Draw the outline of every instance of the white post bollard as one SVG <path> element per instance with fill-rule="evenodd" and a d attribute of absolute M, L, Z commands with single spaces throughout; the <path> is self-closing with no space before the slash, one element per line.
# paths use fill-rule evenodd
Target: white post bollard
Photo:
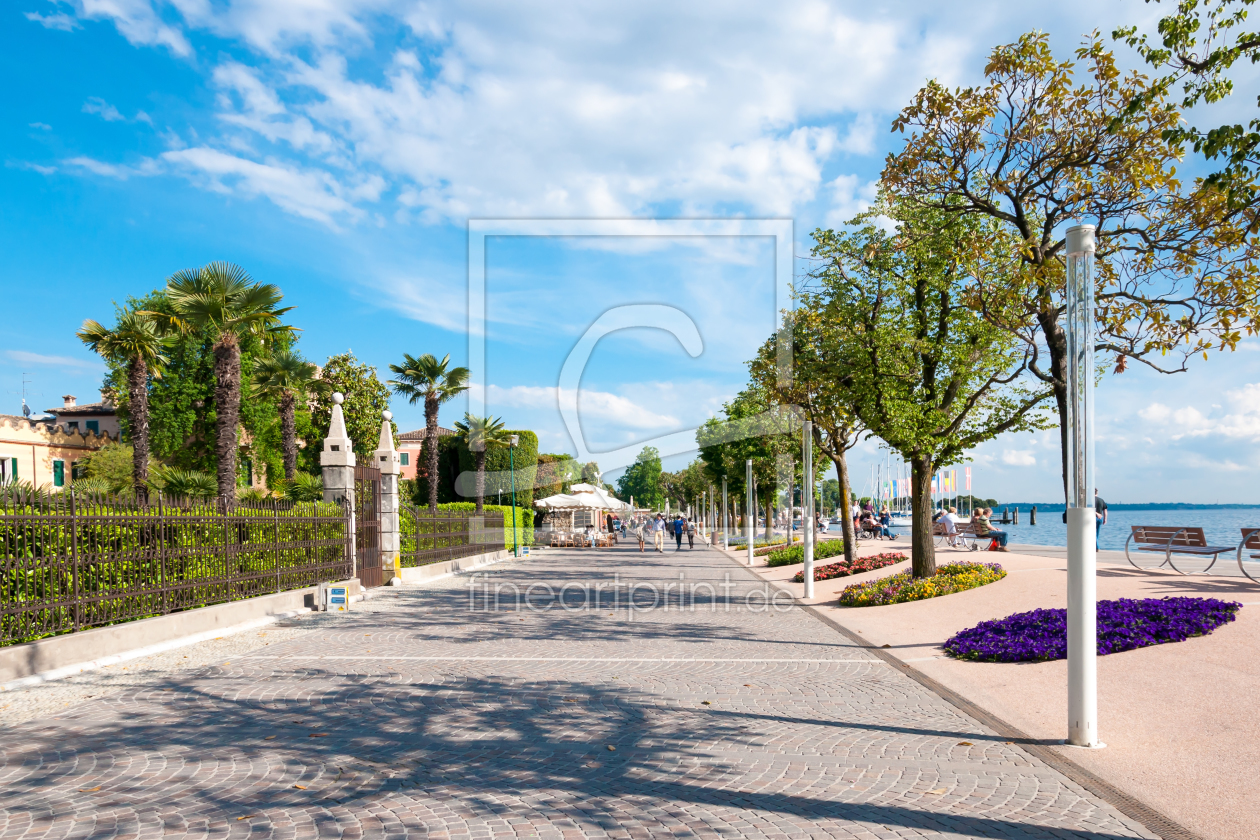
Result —
<path fill-rule="evenodd" d="M 804 540 L 803 544 L 804 560 L 803 576 L 804 582 L 803 598 L 814 598 L 814 540 L 812 504 L 813 499 L 812 422 L 807 420 L 803 424 L 802 524 Z"/>
<path fill-rule="evenodd" d="M 388 583 L 394 586 L 402 585 L 400 556 L 401 534 L 399 491 L 398 483 L 401 470 L 399 453 L 395 450 L 391 425 L 392 413 L 386 410 L 382 415 L 381 429 L 377 449 L 374 453 L 374 465 L 379 468 L 381 475 L 380 545 L 382 567 L 392 570 Z"/>
<path fill-rule="evenodd" d="M 350 511 L 350 534 L 349 545 L 352 569 L 351 576 L 358 577 L 356 549 L 355 496 L 354 474 L 356 463 L 352 440 L 348 436 L 341 407 L 344 397 L 341 393 L 334 393 L 328 434 L 324 441 L 320 459 L 323 488 L 323 501 L 328 502 L 346 502 Z"/>
<path fill-rule="evenodd" d="M 722 522 L 723 544 L 723 550 L 729 550 L 729 507 L 728 498 L 727 477 L 723 475 L 722 496 L 723 500 L 722 505 Z"/>
<path fill-rule="evenodd" d="M 746 463 L 746 497 L 747 565 L 752 566 L 754 562 L 754 546 L 756 526 L 753 474 L 753 461 L 749 458 Z"/>
<path fill-rule="evenodd" d="M 1068 461 L 1067 526 L 1068 572 L 1067 585 L 1068 731 L 1067 745 L 1094 748 L 1105 746 L 1099 738 L 1097 714 L 1096 524 L 1093 438 L 1094 328 L 1094 296 L 1093 265 L 1095 246 L 1093 225 L 1079 225 L 1067 230 L 1067 263 L 1066 326 L 1068 349 L 1067 381 Z"/>

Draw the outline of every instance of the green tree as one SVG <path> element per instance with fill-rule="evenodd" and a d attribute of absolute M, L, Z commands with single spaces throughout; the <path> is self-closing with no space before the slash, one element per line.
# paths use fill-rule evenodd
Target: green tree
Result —
<path fill-rule="evenodd" d="M 841 497 L 847 497 L 851 491 L 847 465 L 847 452 L 861 441 L 865 428 L 848 405 L 847 389 L 831 374 L 827 348 L 829 333 L 843 327 L 821 316 L 819 312 L 807 307 L 802 307 L 785 314 L 785 325 L 778 335 L 765 343 L 749 366 L 751 382 L 766 399 L 785 406 L 796 406 L 813 424 L 814 446 L 831 460 L 835 469 Z M 792 347 L 792 375 L 789 381 L 780 381 L 778 342 L 791 335 Z M 850 562 L 856 559 L 857 541 L 852 519 L 846 515 L 841 519 L 845 558 Z"/>
<path fill-rule="evenodd" d="M 1181 95 L 1180 106 L 1187 109 L 1219 103 L 1233 93 L 1233 82 L 1228 73 L 1240 59 L 1252 64 L 1260 60 L 1260 34 L 1246 26 L 1249 8 L 1256 0 L 1181 0 L 1175 4 L 1175 12 L 1160 19 L 1157 26 L 1159 45 L 1153 44 L 1133 26 L 1115 29 L 1112 38 L 1125 41 L 1150 65 L 1165 73 L 1132 98 L 1125 113 L 1116 122 L 1142 113 L 1176 91 Z M 1260 196 L 1257 180 L 1260 175 L 1260 118 L 1252 118 L 1247 124 L 1227 123 L 1207 130 L 1180 122 L 1164 130 L 1162 137 L 1176 148 L 1188 144 L 1210 161 L 1217 161 L 1220 168 L 1205 178 L 1206 185 L 1222 190 L 1228 197 L 1231 209 L 1247 210 L 1253 232 L 1256 226 L 1254 209 Z"/>
<path fill-rule="evenodd" d="M 843 386 L 850 412 L 910 463 L 912 470 L 912 567 L 916 578 L 936 574 L 931 526 L 931 478 L 937 468 L 958 462 L 966 451 L 1001 434 L 1043 428 L 1049 423 L 1037 410 L 1050 396 L 1050 389 L 1027 375 L 1032 352 L 967 304 L 967 291 L 975 281 L 1000 282 L 1001 277 L 968 277 L 968 260 L 981 248 L 1003 248 L 1006 244 L 993 222 L 882 200 L 871 210 L 854 219 L 854 232 L 815 231 L 813 255 L 823 262 L 814 273 L 820 291 L 802 296 L 803 305 L 840 327 L 825 334 L 823 349 L 832 375 Z M 884 217 L 896 220 L 897 234 L 889 234 L 878 226 Z"/>
<path fill-rule="evenodd" d="M 115 327 L 110 329 L 91 319 L 84 321 L 77 335 L 90 349 L 107 359 L 125 366 L 130 417 L 129 436 L 133 452 L 132 485 L 141 502 L 147 501 L 148 464 L 150 456 L 148 399 L 150 377 L 160 378 L 162 364 L 166 361 L 164 353 L 170 342 L 162 333 L 155 318 L 151 314 L 123 308 L 117 314 Z"/>
<path fill-rule="evenodd" d="M 293 328 L 281 323 L 280 318 L 293 308 L 278 308 L 283 296 L 276 285 L 255 282 L 243 268 L 227 262 L 212 262 L 199 269 L 185 269 L 167 279 L 166 294 L 172 313 L 155 313 L 179 332 L 198 335 L 210 343 L 214 357 L 216 425 L 215 453 L 219 494 L 232 504 L 236 498 L 242 368 L 241 363 L 241 343 L 248 336 L 265 342 L 276 335 L 292 332 Z"/>
<path fill-rule="evenodd" d="M 1000 283 L 973 283 L 966 303 L 1035 351 L 1027 369 L 1053 390 L 1060 423 L 1064 485 L 1066 494 L 1067 338 L 1061 322 L 1065 309 L 1064 228 L 1085 221 L 1097 225 L 1096 350 L 1115 356 L 1117 374 L 1135 360 L 1163 373 L 1183 372 L 1190 357 L 1216 347 L 1231 349 L 1260 323 L 1260 282 L 1244 219 L 1230 211 L 1224 193 L 1197 182 L 1188 188 L 1176 174 L 1181 150 L 1164 139 L 1178 127 L 1179 110 L 1140 73 L 1120 74 L 1112 55 L 1096 38 L 1076 52 L 1087 67 L 1080 73 L 1072 62 L 1055 60 L 1046 35 L 1034 33 L 992 51 L 982 85 L 952 90 L 931 81 L 897 117 L 893 129 L 909 133 L 904 149 L 886 160 L 883 188 L 912 203 L 953 216 L 972 216 L 994 221 L 1004 233 L 1005 253 L 990 251 L 988 258 L 1011 265 L 993 270 Z"/>
<path fill-rule="evenodd" d="M 573 456 L 567 453 L 543 453 L 538 456 L 538 468 L 536 480 L 537 495 L 543 497 L 570 492 L 572 484 L 582 482 L 582 468 Z"/>
<path fill-rule="evenodd" d="M 593 461 L 587 463 L 582 466 L 581 475 L 582 482 L 597 487 L 602 487 L 601 474 L 597 463 Z"/>
<path fill-rule="evenodd" d="M 303 359 L 289 347 L 276 349 L 258 359 L 251 378 L 252 395 L 276 401 L 279 412 L 284 475 L 286 481 L 294 481 L 297 471 L 298 444 L 296 416 L 298 402 L 307 400 L 310 395 L 327 389 L 327 384 L 319 378 L 317 366 Z"/>
<path fill-rule="evenodd" d="M 426 421 L 426 436 L 425 447 L 429 475 L 436 475 L 438 464 L 437 437 L 439 406 L 466 390 L 469 372 L 465 367 L 449 367 L 449 353 L 440 362 L 432 353 L 416 357 L 405 354 L 403 364 L 389 366 L 397 378 L 389 381 L 395 392 L 407 398 L 412 405 L 423 401 Z M 437 482 L 430 480 L 428 504 L 431 513 L 437 510 Z"/>
<path fill-rule="evenodd" d="M 357 456 L 363 458 L 371 455 L 379 443 L 382 415 L 390 406 L 390 390 L 378 377 L 376 368 L 359 361 L 352 352 L 330 356 L 319 372 L 320 386 L 315 387 L 311 404 L 311 437 L 300 458 L 306 471 L 316 474 L 320 473 L 318 458 L 321 445 L 309 445 L 325 437 L 331 422 L 332 393 L 341 393 L 344 398 L 342 409 L 347 431 Z M 396 425 L 391 421 L 391 430 L 397 435 Z M 298 417 L 299 431 L 301 426 L 301 413 Z"/>
<path fill-rule="evenodd" d="M 484 510 L 486 458 L 488 450 L 506 448 L 510 442 L 510 437 L 501 418 L 486 417 L 480 418 L 467 413 L 464 420 L 455 424 L 460 441 L 470 452 L 474 458 L 476 470 L 476 506 L 475 511 L 479 516 Z"/>
<path fill-rule="evenodd" d="M 627 467 L 617 481 L 618 497 L 628 502 L 633 497 L 636 507 L 659 509 L 663 507 L 664 501 L 661 484 L 662 468 L 659 451 L 653 447 L 647 446 L 637 456 L 634 463 Z"/>

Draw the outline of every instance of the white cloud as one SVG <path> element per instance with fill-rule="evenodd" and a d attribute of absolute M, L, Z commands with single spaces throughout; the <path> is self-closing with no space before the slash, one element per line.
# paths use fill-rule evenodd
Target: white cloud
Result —
<path fill-rule="evenodd" d="M 1141 418 L 1159 427 L 1163 437 L 1172 441 L 1201 438 L 1209 439 L 1214 438 L 1260 442 L 1260 383 L 1248 383 L 1239 388 L 1226 391 L 1224 403 L 1205 407 L 1207 412 L 1195 406 L 1185 406 L 1175 409 L 1160 403 L 1153 403 L 1137 412 Z"/>
<path fill-rule="evenodd" d="M 144 159 L 138 164 L 134 166 L 108 163 L 84 156 L 79 156 L 63 161 L 67 165 L 84 169 L 98 175 L 124 180 L 134 176 L 150 176 L 158 174 L 161 170 L 160 163 L 151 159 Z"/>
<path fill-rule="evenodd" d="M 167 151 L 160 157 L 209 189 L 225 193 L 238 193 L 250 197 L 265 197 L 283 209 L 300 216 L 335 226 L 334 217 L 340 214 L 360 215 L 350 199 L 371 195 L 384 186 L 378 177 L 365 178 L 358 187 L 348 189 L 324 172 L 316 170 L 301 170 L 273 161 L 261 163 L 206 147 Z"/>
<path fill-rule="evenodd" d="M 828 228 L 835 229 L 843 227 L 858 214 L 868 209 L 874 202 L 877 196 L 878 182 L 874 180 L 864 181 L 855 175 L 840 175 L 828 184 L 831 194 L 831 207 L 825 217 L 825 223 Z"/>
<path fill-rule="evenodd" d="M 52 127 L 46 123 L 38 122 L 29 123 L 29 127 L 44 131 L 51 131 Z"/>
<path fill-rule="evenodd" d="M 61 12 L 45 15 L 34 12 L 27 12 L 24 17 L 40 24 L 46 28 L 64 31 L 71 31 L 80 27 L 78 23 L 72 16 Z"/>
<path fill-rule="evenodd" d="M 252 46 L 258 67 L 229 58 L 212 71 L 226 133 L 204 145 L 245 151 L 253 141 L 267 143 L 269 164 L 288 171 L 320 170 L 339 183 L 350 170 L 374 172 L 398 197 L 397 213 L 427 222 L 462 220 L 471 215 L 579 217 L 649 215 L 664 205 L 679 216 L 721 212 L 788 215 L 818 197 L 825 164 L 837 154 L 872 154 L 878 112 L 909 94 L 926 75 L 951 75 L 966 52 L 952 35 L 925 34 L 921 26 L 871 10 L 840 10 L 809 0 L 782 6 L 712 4 L 689 8 L 653 1 L 627 8 L 590 6 L 562 18 L 517 4 L 478 6 L 441 2 L 416 6 L 396 0 L 277 0 L 267 3 L 212 3 L 207 0 L 174 0 L 160 12 L 146 0 L 77 0 L 82 16 L 112 18 L 132 43 L 164 45 L 180 55 L 190 54 L 185 33 L 201 30 Z M 383 67 L 347 59 L 374 41 L 398 45 Z M 296 214 L 325 219 L 331 212 L 317 190 L 309 207 L 291 197 L 280 205 Z M 378 201 L 385 188 L 352 195 L 355 185 L 328 191 L 359 205 Z"/>
<path fill-rule="evenodd" d="M 119 32 L 133 45 L 164 46 L 177 56 L 190 56 L 192 48 L 177 26 L 167 23 L 149 0 L 71 0 L 80 18 L 112 20 Z"/>
<path fill-rule="evenodd" d="M 82 112 L 97 114 L 105 120 L 110 122 L 119 121 L 123 121 L 126 119 L 118 110 L 115 106 L 98 97 L 90 97 L 82 107 Z"/>
<path fill-rule="evenodd" d="M 1002 463 L 1010 466 L 1025 467 L 1030 467 L 1035 466 L 1037 462 L 1034 453 L 1030 450 L 1019 450 L 1005 449 L 1001 456 Z"/>
<path fill-rule="evenodd" d="M 579 414 L 585 419 L 608 421 L 617 426 L 645 430 L 672 428 L 679 424 L 677 418 L 652 411 L 639 402 L 613 393 L 580 388 L 578 395 Z M 561 389 L 553 386 L 521 386 L 503 387 L 492 385 L 487 389 L 486 399 L 487 411 L 497 411 L 500 406 L 519 408 L 547 408 L 558 409 Z M 571 399 L 571 392 L 565 394 Z"/>
<path fill-rule="evenodd" d="M 66 356 L 48 355 L 18 350 L 7 350 L 4 355 L 16 362 L 24 364 L 51 366 L 81 370 L 96 370 L 103 369 L 103 365 L 99 360 L 89 359 L 80 359 Z"/>

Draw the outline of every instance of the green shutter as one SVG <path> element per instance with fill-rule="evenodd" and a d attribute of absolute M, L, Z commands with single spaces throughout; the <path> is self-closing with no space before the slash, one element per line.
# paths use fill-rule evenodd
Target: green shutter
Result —
<path fill-rule="evenodd" d="M 64 468 L 64 461 L 60 460 L 55 460 L 53 463 L 53 482 L 55 487 L 61 487 L 65 485 Z"/>
<path fill-rule="evenodd" d="M 15 481 L 18 477 L 18 460 L 15 458 L 11 458 L 11 468 L 10 479 Z"/>
<path fill-rule="evenodd" d="M 85 424 L 88 431 L 95 433 L 99 433 L 99 422 L 94 420 L 88 420 Z"/>

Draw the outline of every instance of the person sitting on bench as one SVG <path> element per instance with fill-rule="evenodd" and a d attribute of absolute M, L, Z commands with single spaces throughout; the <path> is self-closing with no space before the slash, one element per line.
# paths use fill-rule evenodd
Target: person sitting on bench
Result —
<path fill-rule="evenodd" d="M 989 537 L 992 541 L 990 545 L 991 550 L 1006 552 L 1010 550 L 1006 547 L 1009 533 L 991 528 L 990 518 L 993 510 L 986 508 L 977 508 L 971 518 L 975 533 L 978 538 Z M 992 547 L 995 542 L 997 547 Z"/>

